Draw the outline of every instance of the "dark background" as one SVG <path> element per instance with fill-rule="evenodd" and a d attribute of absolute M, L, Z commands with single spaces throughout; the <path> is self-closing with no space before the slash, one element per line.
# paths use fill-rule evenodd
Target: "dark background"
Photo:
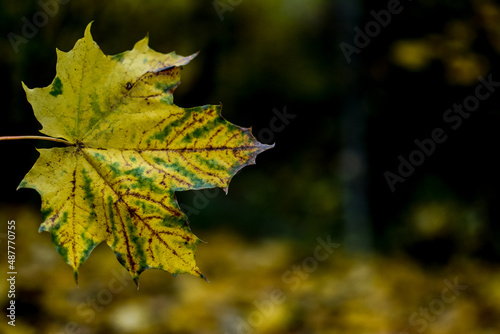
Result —
<path fill-rule="evenodd" d="M 22 80 L 29 88 L 47 86 L 55 77 L 56 49 L 69 51 L 91 20 L 93 37 L 105 54 L 116 54 L 132 48 L 136 42 L 149 33 L 151 47 L 160 52 L 174 51 L 185 56 L 200 51 L 199 55 L 182 71 L 182 83 L 174 94 L 176 104 L 183 107 L 223 103 L 223 117 L 238 125 L 253 128 L 254 135 L 265 143 L 274 142 L 276 147 L 259 155 L 256 165 L 243 169 L 231 182 L 227 197 L 221 191 L 207 200 L 207 193 L 186 192 L 178 195 L 179 202 L 194 209 L 190 219 L 192 231 L 206 241 L 214 231 L 225 231 L 254 245 L 266 240 L 285 240 L 300 249 L 311 250 L 318 236 L 331 235 L 342 247 L 347 256 L 362 254 L 390 259 L 401 256 L 407 261 L 427 270 L 447 267 L 458 258 L 483 263 L 485 268 L 495 268 L 500 255 L 500 231 L 498 209 L 499 163 L 495 156 L 497 152 L 500 92 L 495 92 L 455 130 L 443 121 L 444 112 L 474 93 L 480 76 L 500 82 L 500 7 L 497 2 L 484 0 L 456 1 L 400 1 L 401 13 L 391 15 L 390 23 L 347 61 L 339 45 L 343 42 L 355 46 L 355 26 L 364 31 L 367 23 L 374 20 L 372 11 L 385 10 L 391 1 L 316 0 L 219 2 L 231 8 L 219 15 L 213 1 L 72 1 L 58 5 L 58 11 L 16 52 L 7 36 L 12 33 L 22 36 L 24 18 L 33 23 L 33 15 L 43 10 L 39 3 L 27 1 L 0 1 L 0 38 L 1 110 L 0 135 L 36 135 L 40 127 L 20 85 Z M 8 220 L 28 209 L 39 210 L 40 198 L 33 190 L 15 190 L 37 158 L 35 147 L 50 147 L 51 143 L 27 141 L 0 142 L 2 155 L 0 205 Z M 448 138 L 402 183 L 397 183 L 393 193 L 383 175 L 387 170 L 397 174 L 399 154 L 406 158 L 417 148 L 413 141 L 427 139 L 435 128 L 443 128 Z M 270 140 L 262 135 L 274 116 L 273 109 L 280 110 L 296 116 Z M 308 328 L 295 324 L 281 331 L 297 333 Z M 33 221 L 28 228 L 36 230 L 40 221 Z M 60 280 L 73 279 L 64 272 Z M 291 259 L 301 260 L 302 252 Z M 421 304 L 409 306 L 411 312 Z"/>

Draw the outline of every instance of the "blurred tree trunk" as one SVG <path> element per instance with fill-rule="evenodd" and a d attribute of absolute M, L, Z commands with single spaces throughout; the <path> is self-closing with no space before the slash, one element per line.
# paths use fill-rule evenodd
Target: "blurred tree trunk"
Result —
<path fill-rule="evenodd" d="M 359 60 L 363 50 L 358 54 L 352 54 L 352 60 L 349 64 L 339 47 L 338 51 L 341 57 L 340 62 L 344 63 L 342 75 L 344 82 L 344 99 L 340 115 L 341 137 L 340 165 L 343 208 L 344 240 L 344 246 L 348 252 L 370 251 L 373 246 L 373 234 L 369 211 L 367 193 L 367 176 L 366 129 L 366 104 L 360 90 L 360 71 Z M 362 11 L 362 3 L 358 0 L 340 0 L 335 9 L 339 32 L 339 41 L 354 45 L 354 27 L 359 26 L 361 29 L 360 19 Z"/>

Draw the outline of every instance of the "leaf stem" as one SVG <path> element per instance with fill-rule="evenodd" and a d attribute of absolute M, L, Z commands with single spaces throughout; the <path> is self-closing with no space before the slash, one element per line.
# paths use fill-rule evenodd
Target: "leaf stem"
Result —
<path fill-rule="evenodd" d="M 0 141 L 7 140 L 24 140 L 28 139 L 37 140 L 43 140 L 56 142 L 63 143 L 69 146 L 75 145 L 65 140 L 51 137 L 43 136 L 2 136 L 4 137 L 0 137 Z"/>

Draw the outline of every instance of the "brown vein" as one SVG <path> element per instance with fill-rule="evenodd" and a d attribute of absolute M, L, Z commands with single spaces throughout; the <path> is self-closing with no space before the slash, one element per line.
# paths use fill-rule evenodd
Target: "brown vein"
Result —
<path fill-rule="evenodd" d="M 143 152 L 140 152 L 139 154 L 143 160 L 147 165 L 161 173 L 163 177 L 162 184 L 166 183 L 164 182 L 166 177 L 169 177 L 175 180 L 179 183 L 184 185 L 187 187 L 193 186 L 191 185 L 193 184 L 181 179 L 175 175 L 171 174 L 164 170 L 157 167 L 149 161 L 148 161 Z"/>
<path fill-rule="evenodd" d="M 128 191 L 123 195 L 125 196 L 129 196 L 143 200 L 152 203 L 159 206 L 174 216 L 178 217 L 181 216 L 178 211 L 176 211 L 170 207 L 167 206 L 161 202 L 157 201 L 154 200 L 143 195 L 142 194 Z M 128 204 L 127 207 L 131 208 Z M 127 204 L 126 201 L 125 204 Z"/>
<path fill-rule="evenodd" d="M 213 178 L 218 179 L 222 182 L 220 183 L 224 183 L 224 180 L 220 177 L 215 174 L 211 173 L 200 168 L 195 165 L 187 160 L 183 155 L 184 154 L 179 154 L 179 157 L 184 160 L 185 163 L 191 166 L 192 166 L 192 168 L 200 172 Z"/>
<path fill-rule="evenodd" d="M 75 167 L 73 173 L 73 182 L 72 197 L 73 207 L 72 214 L 73 218 L 71 226 L 72 228 L 72 232 L 73 238 L 69 239 L 72 240 L 72 249 L 73 255 L 72 253 L 73 261 L 73 268 L 75 269 L 77 268 L 76 263 L 76 242 L 77 238 L 75 237 L 76 235 L 75 226 L 77 221 L 76 218 L 76 199 L 75 201 L 76 195 L 76 175 L 78 163 L 78 158 L 77 151 L 75 151 Z"/>
<path fill-rule="evenodd" d="M 136 273 L 135 268 L 136 264 L 131 253 L 130 248 L 129 238 L 127 233 L 125 224 L 124 224 L 122 216 L 117 203 L 113 203 L 113 207 L 114 207 L 118 217 L 122 226 L 123 233 L 127 251 L 127 257 L 130 264 L 131 270 L 134 274 L 135 275 Z"/>
<path fill-rule="evenodd" d="M 176 236 L 185 240 L 188 242 L 193 242 L 191 241 L 195 238 L 191 238 L 188 236 L 183 236 L 179 234 L 175 233 L 171 231 L 158 231 L 152 228 L 143 218 L 143 217 L 138 216 L 135 212 L 131 214 L 136 217 L 138 220 L 142 222 L 144 226 L 148 229 L 152 237 L 154 237 L 170 251 L 173 255 L 178 257 L 180 260 L 186 264 L 188 264 L 188 262 L 181 257 L 161 236 L 160 238 L 160 234 L 167 234 L 172 236 Z M 151 250 L 152 244 L 153 243 L 149 243 L 149 246 L 151 253 L 154 253 L 152 249 Z"/>

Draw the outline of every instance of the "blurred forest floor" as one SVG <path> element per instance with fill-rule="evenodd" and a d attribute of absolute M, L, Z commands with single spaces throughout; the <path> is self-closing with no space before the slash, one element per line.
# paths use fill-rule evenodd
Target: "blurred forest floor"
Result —
<path fill-rule="evenodd" d="M 4 320 L 0 322 L 0 332 L 5 333 L 107 333 L 270 333 L 381 333 L 408 334 L 412 333 L 449 334 L 462 333 L 495 334 L 500 326 L 500 266 L 458 257 L 445 266 L 423 267 L 405 256 L 349 255 L 326 234 L 316 240 L 291 241 L 286 239 L 261 239 L 253 241 L 226 230 L 215 230 L 200 236 L 208 242 L 200 245 L 197 254 L 198 265 L 211 282 L 186 275 L 175 276 L 156 270 L 147 270 L 141 276 L 139 290 L 107 246 L 101 244 L 80 269 L 79 288 L 73 280 L 72 270 L 54 250 L 48 233 L 38 234 L 39 213 L 32 208 L 19 206 L 0 209 L 0 221 L 16 216 L 17 239 L 24 241 L 17 254 L 16 306 L 18 310 L 15 329 Z M 7 294 L 1 293 L 0 304 L 7 305 Z M 0 291 L 7 291 L 6 280 L 0 280 Z M 6 241 L 4 233 L 0 238 L 2 246 Z"/>

